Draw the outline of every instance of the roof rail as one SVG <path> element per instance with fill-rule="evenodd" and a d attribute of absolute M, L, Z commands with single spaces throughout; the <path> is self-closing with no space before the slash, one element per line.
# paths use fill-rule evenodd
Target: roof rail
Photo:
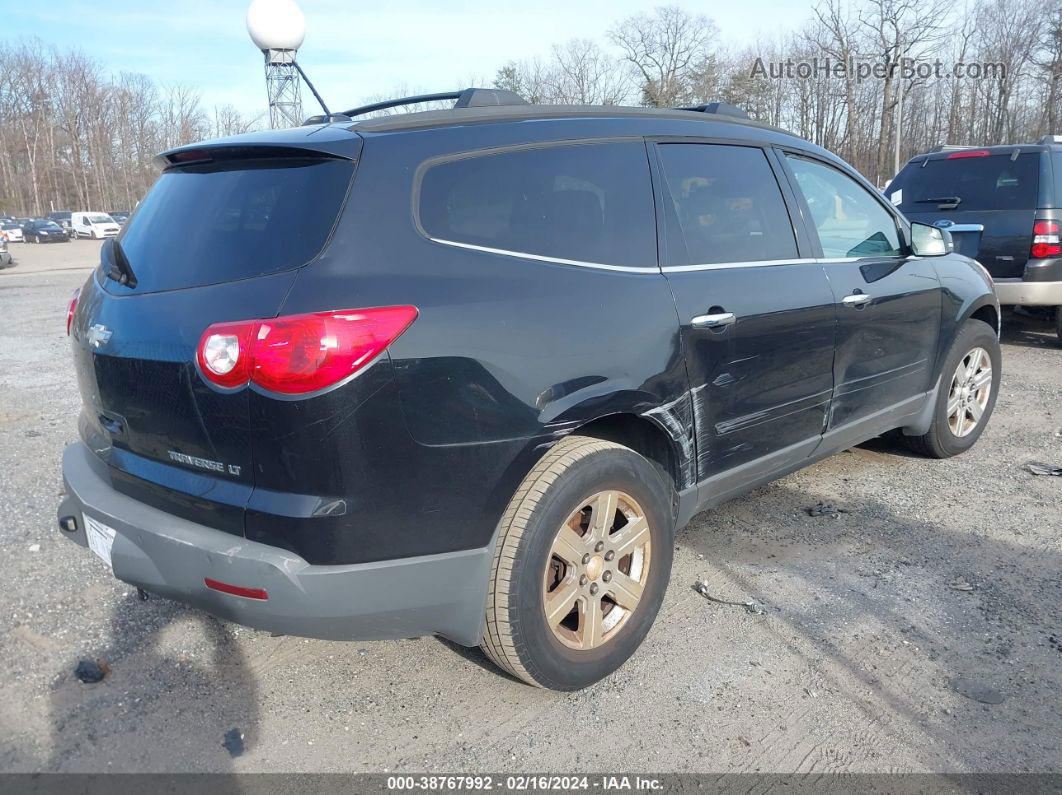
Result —
<path fill-rule="evenodd" d="M 494 106 L 528 105 L 527 101 L 514 92 L 498 89 L 468 88 L 458 91 L 419 95 L 377 102 L 343 111 L 341 115 L 351 118 L 368 113 L 395 107 L 455 99 L 454 108 Z"/>
<path fill-rule="evenodd" d="M 732 104 L 720 101 L 716 101 L 700 105 L 675 108 L 678 110 L 682 110 L 723 115 L 744 119 L 750 119 L 749 115 L 742 109 Z"/>

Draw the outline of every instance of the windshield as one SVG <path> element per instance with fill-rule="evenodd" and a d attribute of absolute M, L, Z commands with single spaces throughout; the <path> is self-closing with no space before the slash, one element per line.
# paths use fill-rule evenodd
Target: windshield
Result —
<path fill-rule="evenodd" d="M 886 196 L 905 213 L 932 212 L 943 206 L 958 211 L 1012 209 L 1035 209 L 1038 189 L 1039 165 L 1039 153 L 1031 152 L 1014 158 L 1009 154 L 975 157 L 943 158 L 909 163 L 885 190 Z"/>
<path fill-rule="evenodd" d="M 351 160 L 287 158 L 262 160 L 244 160 L 189 166 L 164 172 L 128 221 L 118 242 L 136 277 L 139 292 L 205 285 L 253 277 L 297 267 L 311 261 L 323 248 L 339 215 L 355 167 Z"/>
<path fill-rule="evenodd" d="M 109 215 L 101 214 L 86 215 L 86 218 L 89 222 L 94 224 L 113 223 L 113 219 Z"/>
<path fill-rule="evenodd" d="M 3 223 L 1 228 L 5 230 L 14 230 L 20 228 L 17 223 Z"/>
<path fill-rule="evenodd" d="M 54 222 L 49 221 L 47 222 L 42 222 L 35 225 L 37 229 L 50 230 L 57 230 L 61 228 Z"/>

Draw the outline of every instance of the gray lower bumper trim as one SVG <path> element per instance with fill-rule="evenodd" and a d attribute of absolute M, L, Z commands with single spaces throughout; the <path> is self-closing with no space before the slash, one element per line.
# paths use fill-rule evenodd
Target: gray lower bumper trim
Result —
<path fill-rule="evenodd" d="M 1027 281 L 1016 279 L 1000 279 L 994 281 L 995 292 L 1001 305 L 1050 306 L 1062 305 L 1062 281 L 1044 282 Z"/>
<path fill-rule="evenodd" d="M 197 607 L 215 615 L 251 627 L 286 634 L 326 639 L 375 640 L 438 634 L 465 645 L 477 645 L 483 633 L 487 585 L 492 557 L 490 548 L 360 564 L 315 567 L 293 553 L 199 525 L 150 507 L 113 490 L 84 443 L 68 445 L 62 458 L 66 494 L 59 508 L 58 517 L 74 516 L 79 524 L 76 533 L 59 532 L 86 547 L 83 513 L 117 530 L 111 560 L 116 577 L 146 590 Z M 267 591 L 268 600 L 247 599 L 206 588 L 204 578 Z"/>

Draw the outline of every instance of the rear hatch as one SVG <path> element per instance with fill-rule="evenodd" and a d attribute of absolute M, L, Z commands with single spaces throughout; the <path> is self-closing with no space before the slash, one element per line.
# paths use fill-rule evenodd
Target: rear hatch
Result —
<path fill-rule="evenodd" d="M 1021 278 L 1029 255 L 1040 191 L 1041 153 L 1034 149 L 1025 150 L 1011 148 L 1002 150 L 962 150 L 915 158 L 904 167 L 885 191 L 886 195 L 910 220 L 928 223 L 981 224 L 984 228 L 976 257 L 995 278 Z"/>
<path fill-rule="evenodd" d="M 205 329 L 212 323 L 276 317 L 301 267 L 316 258 L 328 243 L 353 177 L 357 138 L 349 133 L 351 157 L 300 148 L 217 147 L 169 153 L 170 164 L 131 217 L 117 241 L 105 243 L 100 267 L 82 290 L 72 328 L 75 364 L 83 402 L 81 437 L 110 465 L 114 488 L 173 514 L 236 534 L 244 533 L 244 508 L 254 484 L 248 390 L 226 391 L 207 385 L 195 363 L 197 346 Z"/>

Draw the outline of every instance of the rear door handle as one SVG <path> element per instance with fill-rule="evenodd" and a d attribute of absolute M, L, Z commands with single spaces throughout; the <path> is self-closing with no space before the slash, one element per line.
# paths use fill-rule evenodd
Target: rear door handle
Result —
<path fill-rule="evenodd" d="M 695 328 L 717 328 L 731 325 L 735 323 L 736 319 L 734 313 L 726 312 L 725 313 L 707 314 L 693 317 L 690 324 Z"/>
<path fill-rule="evenodd" d="M 861 293 L 856 293 L 844 297 L 842 300 L 843 305 L 854 308 L 859 308 L 866 304 L 872 300 L 872 296 Z"/>

